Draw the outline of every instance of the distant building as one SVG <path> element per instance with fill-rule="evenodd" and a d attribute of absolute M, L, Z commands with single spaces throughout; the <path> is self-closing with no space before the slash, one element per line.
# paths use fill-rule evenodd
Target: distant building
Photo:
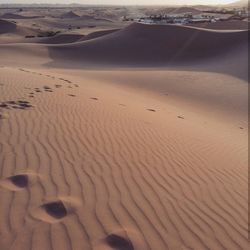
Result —
<path fill-rule="evenodd" d="M 185 13 L 181 14 L 177 14 L 159 15 L 151 15 L 147 17 L 143 17 L 136 19 L 135 20 L 141 23 L 150 24 L 183 24 L 183 25 L 191 23 L 211 22 L 216 22 L 216 21 L 215 17 L 207 14 L 205 16 L 204 14 L 194 15 L 191 13 Z M 129 20 L 128 18 L 125 20 Z"/>
<path fill-rule="evenodd" d="M 123 17 L 123 21 L 134 21 L 147 24 L 163 24 L 161 25 L 168 24 L 178 24 L 182 25 L 196 23 L 205 23 L 222 21 L 233 20 L 242 20 L 250 17 L 249 10 L 246 8 L 243 8 L 239 9 L 215 9 L 203 11 L 201 14 L 193 14 L 192 12 L 188 12 L 180 14 L 162 14 L 152 15 L 136 18 L 130 18 L 126 16 Z"/>

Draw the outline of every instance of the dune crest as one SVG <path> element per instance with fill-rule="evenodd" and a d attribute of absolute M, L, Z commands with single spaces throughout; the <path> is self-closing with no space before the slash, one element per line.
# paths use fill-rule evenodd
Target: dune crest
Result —
<path fill-rule="evenodd" d="M 70 11 L 65 13 L 64 13 L 59 17 L 64 18 L 70 18 L 68 19 L 73 18 L 79 18 L 80 16 L 75 13 L 76 12 Z"/>
<path fill-rule="evenodd" d="M 230 31 L 214 31 L 189 27 L 185 27 L 169 25 L 150 25 L 134 23 L 126 28 L 101 37 L 93 40 L 63 46 L 49 47 L 50 54 L 53 59 L 59 58 L 81 60 L 90 62 L 112 64 L 149 66 L 158 65 L 176 65 L 205 60 L 225 54 L 239 48 L 246 49 L 248 38 L 248 31 L 240 31 L 236 32 Z"/>
<path fill-rule="evenodd" d="M 29 19 L 40 18 L 43 16 L 27 16 L 21 15 L 14 13 L 6 13 L 1 16 L 0 17 L 0 18 L 7 19 Z"/>

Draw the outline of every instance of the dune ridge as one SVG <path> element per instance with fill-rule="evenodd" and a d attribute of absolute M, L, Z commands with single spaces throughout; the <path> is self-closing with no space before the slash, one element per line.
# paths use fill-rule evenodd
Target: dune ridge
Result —
<path fill-rule="evenodd" d="M 31 19 L 45 17 L 43 16 L 26 16 L 14 13 L 6 13 L 4 14 L 0 17 L 0 18 L 7 19 Z"/>
<path fill-rule="evenodd" d="M 75 33 L 69 34 L 71 33 L 67 33 L 63 34 L 59 34 L 55 36 L 41 39 L 37 39 L 38 43 L 49 44 L 62 44 L 73 43 L 81 40 L 85 38 L 83 37 L 87 37 L 86 36 L 79 34 Z"/>
<path fill-rule="evenodd" d="M 217 31 L 199 28 L 175 26 L 171 25 L 163 26 L 146 25 L 134 23 L 126 28 L 116 31 L 106 32 L 102 31 L 82 37 L 82 41 L 66 44 L 59 44 L 64 42 L 58 35 L 58 41 L 54 44 L 20 44 L 1 45 L 0 50 L 4 54 L 8 55 L 8 59 L 18 63 L 19 58 L 27 56 L 32 60 L 46 63 L 50 67 L 80 68 L 84 67 L 103 68 L 132 68 L 153 68 L 162 67 L 182 70 L 215 72 L 232 75 L 240 78 L 246 80 L 248 79 L 248 37 L 249 31 Z M 72 35 L 67 35 L 71 41 L 79 37 Z M 57 37 L 51 38 L 53 42 Z"/>
<path fill-rule="evenodd" d="M 249 22 L 247 21 L 237 20 L 233 20 L 231 21 L 221 22 L 211 23 L 195 24 L 190 25 L 194 27 L 199 27 L 208 29 L 221 30 L 249 30 Z"/>
<path fill-rule="evenodd" d="M 65 13 L 64 13 L 59 17 L 64 18 L 79 18 L 80 16 L 75 13 L 76 12 L 70 11 Z"/>
<path fill-rule="evenodd" d="M 134 23 L 126 28 L 119 30 L 110 30 L 94 32 L 82 38 L 83 41 L 76 42 L 72 44 L 48 46 L 49 53 L 52 59 L 68 59 L 73 58 L 78 61 L 83 61 L 98 63 L 129 65 L 137 66 L 137 64 L 143 66 L 148 65 L 152 66 L 151 61 L 156 65 L 179 65 L 191 61 L 195 62 L 217 57 L 231 53 L 235 50 L 239 49 L 246 52 L 248 40 L 249 31 L 217 31 L 199 28 L 168 25 L 164 26 L 158 25 L 147 25 Z M 144 46 L 140 46 L 143 42 Z"/>
<path fill-rule="evenodd" d="M 74 57 L 75 60 L 85 60 L 89 62 L 111 64 L 115 65 L 119 64 L 128 65 L 150 65 L 148 66 L 159 65 L 184 64 L 189 61 L 194 61 L 204 60 L 228 53 L 238 48 L 246 49 L 248 40 L 248 31 L 241 31 L 233 32 L 227 31 L 221 32 L 189 27 L 185 27 L 166 25 L 167 26 L 147 25 L 134 23 L 126 28 L 101 37 L 96 39 L 84 42 L 80 42 L 70 45 L 49 47 L 50 54 L 52 58 L 70 58 Z"/>

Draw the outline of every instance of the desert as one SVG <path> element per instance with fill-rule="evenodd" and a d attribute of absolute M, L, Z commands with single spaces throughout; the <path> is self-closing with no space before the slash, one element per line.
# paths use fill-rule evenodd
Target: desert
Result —
<path fill-rule="evenodd" d="M 113 250 L 182 250 L 191 249 L 232 250 L 249 249 L 248 144 L 248 85 L 249 73 L 248 58 L 249 18 L 239 14 L 230 14 L 234 8 L 245 9 L 245 1 L 239 1 L 240 7 L 229 5 L 223 7 L 228 13 L 221 13 L 221 7 L 207 6 L 134 6 L 60 5 L 0 4 L 0 249 L 7 250 Z M 206 19 L 216 13 L 211 22 Z M 200 20 L 205 15 L 206 20 Z"/>

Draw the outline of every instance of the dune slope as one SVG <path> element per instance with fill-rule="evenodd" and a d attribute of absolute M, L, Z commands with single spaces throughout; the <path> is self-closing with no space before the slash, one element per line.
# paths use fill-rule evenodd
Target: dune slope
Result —
<path fill-rule="evenodd" d="M 190 27 L 176 26 L 167 25 L 169 26 L 146 25 L 134 23 L 126 28 L 98 38 L 69 45 L 48 47 L 50 56 L 55 62 L 67 60 L 80 62 L 86 65 L 101 65 L 105 67 L 108 65 L 116 66 L 139 67 L 177 66 L 186 68 L 185 69 L 228 73 L 244 79 L 248 77 L 247 70 L 248 66 L 248 31 L 214 31 Z"/>
<path fill-rule="evenodd" d="M 5 20 L 0 19 L 0 34 L 10 33 L 15 31 L 16 29 L 16 24 L 13 23 Z"/>
<path fill-rule="evenodd" d="M 248 37 L 249 31 L 216 31 L 191 27 L 175 26 L 170 25 L 166 26 L 160 26 L 137 24 L 135 23 L 123 29 L 114 32 L 111 30 L 97 32 L 84 37 L 81 41 L 69 44 L 58 44 L 63 42 L 59 36 L 51 39 L 51 43 L 59 43 L 54 45 L 42 45 L 33 44 L 32 46 L 23 44 L 15 45 L 4 45 L 0 46 L 1 53 L 8 54 L 8 59 L 18 64 L 19 57 L 12 53 L 13 49 L 20 55 L 36 60 L 38 59 L 36 51 L 45 51 L 43 55 L 39 53 L 39 60 L 48 61 L 47 66 L 52 67 L 80 68 L 85 67 L 101 68 L 118 67 L 136 68 L 151 67 L 167 67 L 182 70 L 201 71 L 216 72 L 226 74 L 230 74 L 245 80 L 248 80 Z M 67 35 L 71 42 L 79 37 Z M 50 38 L 46 41 L 50 44 Z"/>
<path fill-rule="evenodd" d="M 190 112 L 195 104 L 187 105 L 170 93 L 170 98 L 176 98 L 175 104 L 160 95 L 138 91 L 134 88 L 111 85 L 103 77 L 99 80 L 95 79 L 95 72 L 75 72 L 62 70 L 58 73 L 40 69 L 22 69 L 7 67 L 1 69 L 1 87 L 0 154 L 1 173 L 0 188 L 0 221 L 2 249 L 63 249 L 67 250 L 94 249 L 160 249 L 247 249 L 249 245 L 247 238 L 247 123 L 239 124 L 237 120 L 216 122 L 212 114 L 204 113 L 202 105 L 195 113 Z M 137 81 L 142 77 L 139 71 L 131 81 Z M 143 80 L 147 84 L 152 84 L 151 80 Z M 216 98 L 220 99 L 223 93 L 219 93 Z M 167 73 L 162 79 L 166 79 Z"/>
<path fill-rule="evenodd" d="M 247 32 L 218 32 L 186 27 L 170 26 L 150 26 L 134 24 L 124 29 L 103 35 L 93 34 L 91 40 L 67 44 L 0 44 L 0 242 L 0 249 L 7 250 L 167 250 L 195 249 L 200 250 L 245 250 L 249 249 L 248 228 L 248 85 L 247 78 Z M 61 41 L 68 37 L 60 36 L 53 38 Z"/>
<path fill-rule="evenodd" d="M 52 47 L 52 49 L 65 49 L 66 54 L 67 56 L 67 51 L 71 52 L 72 49 L 78 50 L 78 57 L 85 56 L 89 59 L 95 59 L 107 61 L 126 62 L 142 62 L 150 63 L 150 61 L 156 62 L 166 63 L 179 60 L 193 60 L 205 57 L 205 58 L 224 53 L 233 48 L 241 45 L 247 43 L 248 35 L 248 31 L 230 32 L 218 32 L 207 30 L 188 27 L 175 26 L 147 25 L 135 23 L 126 28 L 93 41 L 60 47 Z"/>
<path fill-rule="evenodd" d="M 68 12 L 64 13 L 59 17 L 64 18 L 76 18 L 81 17 L 72 11 L 70 11 Z"/>
<path fill-rule="evenodd" d="M 6 13 L 2 15 L 1 18 L 6 19 L 28 19 L 41 18 L 41 16 L 25 16 L 14 13 Z"/>

